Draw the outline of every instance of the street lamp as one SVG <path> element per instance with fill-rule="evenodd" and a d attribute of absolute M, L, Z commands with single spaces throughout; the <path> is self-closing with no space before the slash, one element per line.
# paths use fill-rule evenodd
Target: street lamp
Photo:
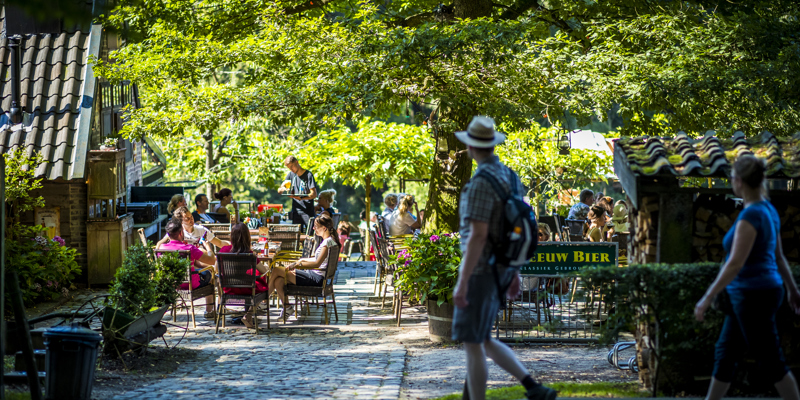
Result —
<path fill-rule="evenodd" d="M 571 139 L 568 133 L 564 132 L 558 140 L 557 144 L 559 151 L 559 155 L 569 155 L 571 146 Z"/>

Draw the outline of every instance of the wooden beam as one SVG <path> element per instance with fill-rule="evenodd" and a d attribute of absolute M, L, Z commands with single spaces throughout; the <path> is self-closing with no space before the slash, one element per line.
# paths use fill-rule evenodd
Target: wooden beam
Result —
<path fill-rule="evenodd" d="M 636 175 L 631 171 L 627 161 L 627 159 L 621 146 L 617 145 L 614 151 L 614 171 L 618 178 L 629 199 L 632 201 L 633 208 L 637 209 L 639 208 L 638 201 L 638 181 Z"/>

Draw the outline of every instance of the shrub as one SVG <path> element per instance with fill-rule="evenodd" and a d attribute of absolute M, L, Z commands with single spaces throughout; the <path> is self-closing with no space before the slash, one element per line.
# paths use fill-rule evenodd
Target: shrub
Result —
<path fill-rule="evenodd" d="M 667 394 L 686 392 L 695 394 L 704 393 L 709 382 L 706 378 L 711 376 L 714 360 L 714 345 L 718 338 L 724 317 L 720 311 L 708 310 L 704 322 L 697 322 L 694 317 L 694 307 L 719 272 L 720 264 L 704 263 L 700 264 L 661 264 L 633 265 L 627 268 L 607 267 L 588 267 L 579 272 L 589 290 L 600 290 L 607 302 L 615 305 L 615 311 L 609 315 L 608 323 L 601 329 L 602 339 L 607 342 L 615 341 L 620 333 L 630 332 L 647 327 L 650 346 L 657 361 L 656 371 L 649 371 L 651 381 L 657 381 L 656 389 Z M 794 316 L 785 302 L 779 312 L 778 323 L 784 350 L 789 363 L 800 358 L 794 348 L 790 345 L 793 337 L 800 337 L 794 325 Z M 757 369 L 747 363 L 741 363 L 733 389 L 747 393 L 763 393 L 769 390 L 771 385 L 763 385 L 764 380 L 758 377 Z M 793 273 L 796 279 L 800 278 L 800 269 L 794 268 Z"/>
<path fill-rule="evenodd" d="M 461 259 L 461 251 L 459 245 L 459 237 L 455 234 L 436 232 L 430 236 L 424 235 L 412 238 L 407 241 L 408 248 L 400 251 L 392 260 L 402 272 L 397 279 L 397 287 L 422 303 L 428 299 L 436 300 L 439 306 L 445 302 L 452 303 L 453 291 L 457 282 L 458 270 Z"/>
<path fill-rule="evenodd" d="M 80 273 L 80 267 L 75 260 L 77 253 L 75 249 L 65 246 L 63 239 L 56 237 L 52 239 L 37 235 L 42 232 L 43 228 L 39 226 L 27 226 L 19 224 L 13 224 L 11 228 L 13 234 L 6 239 L 7 253 L 7 268 L 18 273 L 24 303 L 29 306 L 38 302 L 52 300 L 62 296 L 69 296 L 69 290 L 74 288 L 72 282 Z M 5 303 L 10 306 L 10 299 Z"/>
<path fill-rule="evenodd" d="M 176 288 L 184 280 L 189 260 L 179 258 L 177 254 L 166 254 L 156 259 L 151 249 L 140 244 L 128 247 L 122 265 L 116 272 L 114 282 L 109 291 L 112 306 L 116 309 L 135 316 L 140 316 L 154 309 L 174 302 L 177 296 Z"/>

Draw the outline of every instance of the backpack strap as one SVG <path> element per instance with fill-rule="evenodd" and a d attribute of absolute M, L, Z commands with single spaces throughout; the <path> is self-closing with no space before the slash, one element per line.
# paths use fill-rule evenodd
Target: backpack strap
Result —
<path fill-rule="evenodd" d="M 517 177 L 514 171 L 507 167 L 507 169 L 511 175 L 510 183 L 510 192 L 505 190 L 500 184 L 496 177 L 495 177 L 484 170 L 479 171 L 474 178 L 481 177 L 487 180 L 504 203 L 513 195 L 517 195 L 517 189 L 513 178 Z"/>

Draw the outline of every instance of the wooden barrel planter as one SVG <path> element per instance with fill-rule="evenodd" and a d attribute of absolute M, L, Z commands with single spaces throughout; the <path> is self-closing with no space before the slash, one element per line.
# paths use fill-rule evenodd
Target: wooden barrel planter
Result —
<path fill-rule="evenodd" d="M 454 309 L 453 305 L 446 302 L 439 306 L 436 300 L 429 300 L 427 302 L 428 319 L 429 329 L 429 336 L 432 342 L 439 343 L 448 342 L 452 342 L 452 325 Z"/>

